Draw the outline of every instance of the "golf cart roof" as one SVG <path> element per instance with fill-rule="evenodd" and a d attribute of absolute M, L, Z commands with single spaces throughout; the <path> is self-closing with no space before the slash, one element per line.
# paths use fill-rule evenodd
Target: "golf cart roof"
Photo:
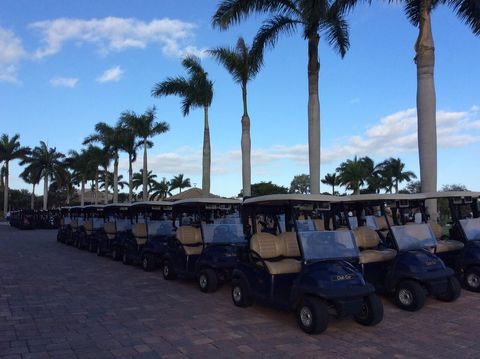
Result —
<path fill-rule="evenodd" d="M 424 195 L 427 199 L 434 198 L 442 198 L 465 197 L 469 197 L 476 198 L 480 197 L 480 192 L 459 191 L 446 191 L 444 192 L 433 192 L 425 193 Z"/>
<path fill-rule="evenodd" d="M 396 193 L 394 194 L 363 194 L 340 197 L 341 198 L 340 202 L 348 203 L 355 202 L 371 202 L 394 201 L 399 201 L 410 200 L 414 201 L 419 200 L 424 200 L 426 199 L 425 195 L 420 193 L 414 194 L 406 194 Z"/>
<path fill-rule="evenodd" d="M 241 201 L 237 199 L 218 198 L 200 197 L 198 198 L 191 198 L 187 199 L 179 200 L 173 203 L 174 208 L 175 207 L 180 206 L 195 206 L 212 204 L 215 205 L 215 204 L 222 205 L 240 205 Z"/>
<path fill-rule="evenodd" d="M 172 206 L 172 202 L 162 201 L 143 201 L 139 202 L 135 202 L 130 204 L 130 207 L 145 206 L 163 206 L 170 207 Z"/>
<path fill-rule="evenodd" d="M 246 205 L 256 204 L 269 205 L 279 205 L 288 203 L 293 202 L 325 202 L 330 203 L 339 202 L 341 197 L 331 195 L 313 194 L 271 194 L 273 195 L 268 195 L 249 198 L 244 200 L 243 204 Z"/>

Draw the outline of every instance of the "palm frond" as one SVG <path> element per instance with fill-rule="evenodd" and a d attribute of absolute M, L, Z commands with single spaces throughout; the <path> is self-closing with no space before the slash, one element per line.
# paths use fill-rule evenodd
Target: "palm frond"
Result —
<path fill-rule="evenodd" d="M 258 32 L 254 40 L 252 47 L 252 51 L 255 53 L 261 53 L 266 46 L 274 47 L 277 41 L 280 34 L 283 33 L 291 34 L 295 31 L 296 27 L 301 21 L 292 18 L 281 15 L 276 15 L 269 19 L 264 22 Z"/>
<path fill-rule="evenodd" d="M 344 17 L 344 12 L 341 7 L 338 6 L 338 4 L 333 4 L 328 10 L 325 23 L 321 28 L 326 32 L 328 44 L 333 47 L 340 54 L 343 59 L 350 45 L 349 40 L 348 24 Z"/>
<path fill-rule="evenodd" d="M 154 85 L 154 87 L 152 90 L 152 96 L 157 97 L 165 96 L 170 95 L 174 95 L 183 96 L 188 93 L 189 85 L 188 81 L 183 77 L 170 77 L 163 81 Z"/>
<path fill-rule="evenodd" d="M 480 35 L 480 0 L 443 0 L 443 2 L 449 5 L 456 12 L 458 17 L 470 27 L 475 35 Z"/>

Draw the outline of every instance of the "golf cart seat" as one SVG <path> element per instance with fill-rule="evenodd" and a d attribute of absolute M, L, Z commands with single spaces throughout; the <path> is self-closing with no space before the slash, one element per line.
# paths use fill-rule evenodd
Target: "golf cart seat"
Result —
<path fill-rule="evenodd" d="M 375 220 L 378 230 L 383 236 L 385 239 L 386 237 L 389 229 L 388 225 L 387 220 L 384 216 L 379 216 L 381 217 L 374 216 Z M 392 219 L 389 215 L 389 220 L 393 223 Z"/>
<path fill-rule="evenodd" d="M 290 234 L 286 233 L 278 237 L 272 234 L 264 232 L 260 232 L 253 235 L 250 242 L 250 247 L 264 262 L 270 274 L 275 275 L 279 274 L 296 273 L 300 272 L 301 268 L 301 261 L 293 258 L 281 258 L 289 256 L 287 254 L 295 253 L 295 249 L 292 244 L 292 234 L 295 235 L 295 233 Z"/>
<path fill-rule="evenodd" d="M 87 235 L 91 235 L 93 232 L 93 220 L 91 219 L 84 221 L 84 227 Z"/>
<path fill-rule="evenodd" d="M 387 261 L 394 259 L 396 255 L 396 250 L 392 249 L 379 249 L 377 248 L 380 242 L 380 237 L 376 231 L 366 227 L 359 227 L 353 231 L 354 235 L 357 245 L 361 251 L 360 252 L 359 263 L 362 264 Z"/>
<path fill-rule="evenodd" d="M 315 228 L 317 231 L 321 231 L 325 230 L 325 224 L 323 219 L 317 218 L 313 220 Z"/>
<path fill-rule="evenodd" d="M 138 246 L 139 245 L 143 245 L 146 243 L 148 236 L 147 227 L 145 223 L 137 223 L 133 225 L 132 229 L 132 233 L 136 240 Z"/>
<path fill-rule="evenodd" d="M 104 230 L 108 239 L 110 239 L 110 240 L 115 238 L 117 232 L 115 222 L 106 222 L 104 226 Z"/>
<path fill-rule="evenodd" d="M 202 253 L 203 247 L 201 232 L 200 228 L 198 228 L 191 226 L 183 226 L 178 228 L 176 232 L 176 238 L 181 244 L 187 256 L 194 255 L 199 255 Z"/>
<path fill-rule="evenodd" d="M 429 223 L 435 236 L 437 240 L 436 253 L 441 253 L 460 250 L 463 249 L 464 245 L 462 242 L 454 240 L 446 239 L 442 239 L 442 228 L 437 222 L 433 221 L 429 221 Z"/>
<path fill-rule="evenodd" d="M 78 228 L 78 221 L 76 219 L 72 219 L 70 224 L 72 229 L 75 230 Z"/>

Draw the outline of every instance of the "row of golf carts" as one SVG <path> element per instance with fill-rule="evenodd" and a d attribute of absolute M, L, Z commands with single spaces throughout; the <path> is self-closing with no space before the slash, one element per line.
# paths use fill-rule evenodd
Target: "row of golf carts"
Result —
<path fill-rule="evenodd" d="M 224 282 L 231 282 L 233 303 L 240 307 L 247 307 L 256 302 L 296 312 L 298 324 L 308 334 L 320 333 L 327 328 L 329 316 L 353 316 L 358 323 L 369 326 L 379 323 L 383 317 L 383 306 L 376 292 L 393 296 L 395 304 L 401 309 L 415 311 L 423 307 L 427 294 L 446 302 L 454 302 L 461 294 L 461 283 L 467 290 L 480 292 L 480 222 L 478 206 L 479 192 L 451 192 L 413 195 L 391 194 L 336 197 L 325 195 L 273 195 L 250 198 L 243 201 L 215 198 L 199 198 L 170 202 L 141 202 L 128 205 L 118 204 L 63 208 L 62 224 L 58 234 L 58 241 L 84 248 L 127 264 L 139 264 L 147 271 L 160 267 L 166 280 L 180 277 L 197 279 L 200 291 L 211 292 Z M 428 198 L 444 198 L 450 209 L 449 231 L 429 220 L 425 202 Z"/>
<path fill-rule="evenodd" d="M 60 222 L 60 210 L 56 209 L 44 210 L 39 210 L 24 209 L 20 210 L 10 211 L 8 220 L 11 226 L 15 227 L 19 229 L 55 229 L 59 228 Z"/>

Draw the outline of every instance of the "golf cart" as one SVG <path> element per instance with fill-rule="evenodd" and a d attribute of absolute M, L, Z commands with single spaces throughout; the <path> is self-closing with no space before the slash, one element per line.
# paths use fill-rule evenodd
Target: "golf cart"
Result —
<path fill-rule="evenodd" d="M 122 260 L 124 264 L 141 264 L 144 271 L 151 271 L 161 264 L 166 251 L 168 240 L 174 236 L 174 229 L 171 216 L 172 210 L 172 203 L 163 201 L 148 201 L 134 203 L 130 205 L 129 210 L 133 225 L 131 231 L 127 235 L 123 243 L 123 256 Z"/>
<path fill-rule="evenodd" d="M 86 248 L 92 253 L 96 247 L 96 235 L 99 231 L 103 229 L 104 224 L 103 209 L 104 205 L 88 205 L 83 207 L 83 214 L 84 218 L 83 227 L 84 230 L 80 231 L 77 239 L 76 244 L 77 248 L 82 249 Z"/>
<path fill-rule="evenodd" d="M 248 307 L 255 301 L 282 309 L 295 311 L 299 327 L 308 334 L 318 334 L 327 329 L 330 314 L 338 317 L 353 316 L 358 323 L 368 326 L 377 325 L 383 318 L 383 306 L 376 294 L 373 286 L 365 281 L 357 266 L 359 253 L 352 232 L 338 228 L 336 220 L 331 214 L 331 203 L 338 201 L 338 197 L 323 195 L 283 194 L 255 197 L 244 200 L 242 210 L 249 245 L 241 256 L 232 277 L 232 299 L 235 305 L 241 307 Z"/>
<path fill-rule="evenodd" d="M 71 245 L 76 245 L 80 236 L 85 230 L 83 226 L 84 221 L 83 208 L 85 207 L 79 206 L 70 207 L 70 223 L 71 231 L 70 236 L 66 238 L 66 244 Z"/>
<path fill-rule="evenodd" d="M 449 233 L 444 235 L 442 227 L 437 221 L 429 221 L 438 242 L 435 253 L 450 267 L 455 270 L 465 289 L 475 292 L 480 292 L 480 237 L 479 198 L 480 192 L 434 192 L 425 194 L 426 199 L 437 199 L 441 201 L 448 201 L 450 225 Z"/>
<path fill-rule="evenodd" d="M 94 240 L 92 242 L 98 256 L 109 255 L 115 260 L 119 260 L 122 258 L 124 242 L 128 232 L 131 231 L 132 223 L 130 216 L 128 204 L 108 204 L 103 207 L 104 224 L 103 229 L 96 232 Z"/>
<path fill-rule="evenodd" d="M 34 217 L 35 211 L 30 209 L 21 209 L 23 210 L 12 211 L 11 214 L 11 222 L 13 226 L 17 228 L 22 230 L 29 229 L 35 229 L 35 219 Z"/>
<path fill-rule="evenodd" d="M 342 212 L 345 218 L 354 217 L 359 227 L 353 230 L 358 247 L 361 249 L 360 256 L 360 264 L 366 280 L 374 284 L 378 292 L 389 293 L 394 293 L 395 303 L 401 310 L 416 311 L 423 307 L 427 293 L 440 300 L 448 302 L 455 301 L 460 295 L 461 289 L 452 269 L 448 268 L 434 252 L 437 242 L 430 225 L 423 222 L 421 210 L 425 197 L 421 194 L 367 194 L 343 197 L 341 205 L 337 206 L 338 212 Z M 351 227 L 351 221 L 346 222 Z"/>
<path fill-rule="evenodd" d="M 219 198 L 194 198 L 177 201 L 173 205 L 173 216 L 175 221 L 176 231 L 175 236 L 169 241 L 163 265 L 163 277 L 168 280 L 174 279 L 178 276 L 189 278 L 197 278 L 200 290 L 204 292 L 213 292 L 225 281 L 230 280 L 232 271 L 236 265 L 238 252 L 246 245 L 239 212 L 240 200 Z"/>
<path fill-rule="evenodd" d="M 70 211 L 70 207 L 62 207 L 60 210 L 60 225 L 57 234 L 57 242 L 64 243 L 66 243 L 67 239 L 71 236 L 72 229 L 70 223 L 71 225 Z"/>

